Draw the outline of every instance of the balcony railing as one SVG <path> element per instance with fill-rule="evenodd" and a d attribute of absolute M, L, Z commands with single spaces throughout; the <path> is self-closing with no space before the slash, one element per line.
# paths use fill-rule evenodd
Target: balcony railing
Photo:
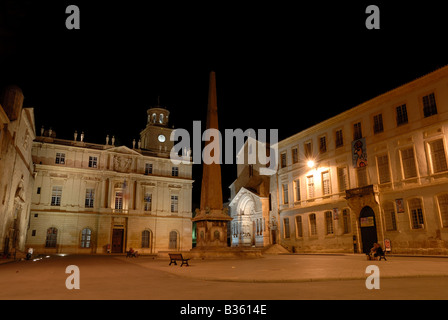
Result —
<path fill-rule="evenodd" d="M 346 190 L 346 199 L 349 199 L 355 197 L 360 197 L 374 194 L 375 190 L 373 185 L 369 185 L 367 186 Z"/>

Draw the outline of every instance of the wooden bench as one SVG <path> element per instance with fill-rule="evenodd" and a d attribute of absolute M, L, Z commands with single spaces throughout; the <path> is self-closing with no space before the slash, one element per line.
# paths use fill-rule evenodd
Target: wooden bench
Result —
<path fill-rule="evenodd" d="M 173 262 L 176 266 L 177 264 L 176 260 L 177 261 L 181 261 L 181 268 L 184 264 L 189 267 L 188 260 L 190 260 L 191 259 L 187 259 L 183 258 L 182 254 L 175 254 L 169 253 L 170 261 L 169 265 L 171 265 Z"/>

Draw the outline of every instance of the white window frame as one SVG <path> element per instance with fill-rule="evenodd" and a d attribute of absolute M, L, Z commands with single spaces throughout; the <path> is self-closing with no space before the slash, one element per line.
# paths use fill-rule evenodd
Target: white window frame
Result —
<path fill-rule="evenodd" d="M 89 168 L 98 168 L 98 156 L 89 156 L 89 160 L 88 165 Z"/>

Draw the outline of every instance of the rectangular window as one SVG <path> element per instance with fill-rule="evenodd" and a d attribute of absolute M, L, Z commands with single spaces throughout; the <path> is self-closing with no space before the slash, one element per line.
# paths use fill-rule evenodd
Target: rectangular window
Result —
<path fill-rule="evenodd" d="M 367 170 L 367 168 L 365 167 L 360 167 L 356 169 L 357 175 L 358 188 L 359 187 L 363 187 L 368 185 Z"/>
<path fill-rule="evenodd" d="M 150 231 L 146 230 L 145 229 L 142 233 L 142 237 L 141 246 L 143 248 L 149 248 L 150 246 Z"/>
<path fill-rule="evenodd" d="M 177 177 L 179 174 L 179 168 L 177 167 L 172 167 L 172 175 L 173 177 Z"/>
<path fill-rule="evenodd" d="M 406 104 L 403 104 L 403 105 L 396 107 L 396 116 L 397 126 L 403 125 L 408 123 L 408 118 Z"/>
<path fill-rule="evenodd" d="M 286 238 L 290 238 L 290 233 L 289 218 L 284 218 L 284 237 Z"/>
<path fill-rule="evenodd" d="M 384 205 L 385 222 L 386 230 L 389 231 L 393 231 L 397 230 L 396 219 L 395 214 L 394 203 L 392 202 L 386 202 Z"/>
<path fill-rule="evenodd" d="M 56 153 L 55 164 L 65 164 L 65 153 Z"/>
<path fill-rule="evenodd" d="M 304 144 L 305 157 L 308 159 L 309 158 L 312 156 L 312 143 L 310 142 L 308 142 Z"/>
<path fill-rule="evenodd" d="M 151 163 L 145 163 L 145 175 L 149 175 L 153 173 L 153 164 Z"/>
<path fill-rule="evenodd" d="M 62 186 L 55 186 L 52 188 L 51 205 L 54 206 L 60 206 L 61 202 L 62 188 Z"/>
<path fill-rule="evenodd" d="M 285 168 L 286 166 L 286 153 L 281 153 L 281 168 Z"/>
<path fill-rule="evenodd" d="M 334 234 L 333 221 L 333 216 L 331 211 L 326 211 L 325 214 L 326 229 L 326 233 L 327 235 Z"/>
<path fill-rule="evenodd" d="M 292 162 L 293 164 L 298 163 L 298 158 L 299 160 L 298 153 L 298 148 L 296 147 L 292 149 Z"/>
<path fill-rule="evenodd" d="M 314 197 L 314 178 L 313 176 L 309 176 L 307 177 L 308 199 L 313 199 Z"/>
<path fill-rule="evenodd" d="M 429 142 L 430 152 L 432 165 L 433 173 L 437 173 L 441 172 L 446 171 L 448 170 L 447 165 L 445 152 L 442 138 L 434 141 Z"/>
<path fill-rule="evenodd" d="M 289 200 L 288 202 L 288 184 L 284 184 L 282 185 L 283 199 L 283 204 L 288 204 Z"/>
<path fill-rule="evenodd" d="M 432 93 L 428 95 L 423 97 L 423 105 L 424 117 L 427 117 L 438 114 L 437 113 L 437 108 L 434 93 Z"/>
<path fill-rule="evenodd" d="M 298 179 L 294 180 L 294 197 L 295 197 L 294 201 L 297 202 L 301 200 L 300 193 L 300 181 L 301 180 Z"/>
<path fill-rule="evenodd" d="M 116 191 L 115 194 L 115 209 L 118 210 L 122 210 L 123 208 L 123 192 L 121 191 Z"/>
<path fill-rule="evenodd" d="M 302 218 L 301 216 L 296 216 L 296 236 L 299 238 L 303 237 L 303 233 Z"/>
<path fill-rule="evenodd" d="M 82 230 L 81 237 L 81 248 L 90 248 L 91 242 L 91 238 L 92 232 L 90 229 L 86 228 Z"/>
<path fill-rule="evenodd" d="M 45 247 L 50 248 L 56 248 L 57 242 L 57 232 L 58 232 L 57 228 L 52 227 L 48 229 L 47 228 L 46 242 Z"/>
<path fill-rule="evenodd" d="M 342 147 L 343 145 L 343 133 L 342 129 L 336 131 L 336 148 Z"/>
<path fill-rule="evenodd" d="M 330 176 L 328 171 L 324 172 L 322 172 L 322 181 L 323 195 L 330 195 L 331 193 Z"/>
<path fill-rule="evenodd" d="M 94 190 L 93 188 L 89 188 L 87 189 L 86 190 L 85 203 L 85 207 L 88 208 L 93 208 L 94 206 Z"/>
<path fill-rule="evenodd" d="M 414 151 L 412 147 L 410 148 L 402 149 L 400 152 L 403 171 L 404 179 L 414 178 L 417 177 L 417 172 L 415 160 Z"/>
<path fill-rule="evenodd" d="M 93 168 L 97 168 L 97 157 L 95 156 L 89 156 L 89 162 L 88 167 Z"/>
<path fill-rule="evenodd" d="M 171 212 L 173 213 L 177 213 L 178 211 L 178 196 L 176 195 L 171 195 Z"/>
<path fill-rule="evenodd" d="M 412 229 L 420 229 L 424 227 L 424 222 L 422 208 L 422 204 L 420 199 L 412 199 L 410 200 L 409 201 L 409 208 L 411 216 Z"/>
<path fill-rule="evenodd" d="M 316 214 L 313 213 L 309 215 L 310 231 L 310 235 L 312 236 L 316 236 L 317 234 L 317 227 L 316 218 Z"/>
<path fill-rule="evenodd" d="M 357 140 L 362 138 L 362 135 L 361 122 L 359 122 L 354 124 L 354 140 Z"/>
<path fill-rule="evenodd" d="M 379 183 L 382 184 L 391 182 L 391 179 L 389 167 L 388 155 L 387 154 L 385 155 L 377 156 L 377 166 L 379 178 Z"/>
<path fill-rule="evenodd" d="M 327 137 L 323 136 L 319 138 L 319 149 L 320 153 L 325 153 L 327 151 L 327 147 L 326 138 Z"/>
<path fill-rule="evenodd" d="M 348 182 L 347 167 L 338 167 L 337 170 L 338 178 L 338 182 L 339 192 L 344 192 L 347 190 L 348 186 Z"/>
<path fill-rule="evenodd" d="M 375 134 L 380 133 L 384 131 L 383 124 L 382 114 L 379 114 L 374 116 L 374 132 Z"/>
<path fill-rule="evenodd" d="M 144 211 L 151 211 L 152 207 L 152 197 L 151 193 L 145 193 L 144 200 Z"/>

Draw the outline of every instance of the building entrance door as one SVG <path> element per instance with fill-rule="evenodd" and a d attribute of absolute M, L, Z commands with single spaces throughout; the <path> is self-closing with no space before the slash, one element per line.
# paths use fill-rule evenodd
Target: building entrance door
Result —
<path fill-rule="evenodd" d="M 370 250 L 373 246 L 373 244 L 377 242 L 377 232 L 375 220 L 375 216 L 374 212 L 372 208 L 367 206 L 361 210 L 360 214 L 360 218 L 359 224 L 360 222 L 361 236 L 362 244 L 364 253 L 369 254 Z"/>
<path fill-rule="evenodd" d="M 112 238 L 112 253 L 122 253 L 123 251 L 123 243 L 124 229 L 113 229 Z"/>

